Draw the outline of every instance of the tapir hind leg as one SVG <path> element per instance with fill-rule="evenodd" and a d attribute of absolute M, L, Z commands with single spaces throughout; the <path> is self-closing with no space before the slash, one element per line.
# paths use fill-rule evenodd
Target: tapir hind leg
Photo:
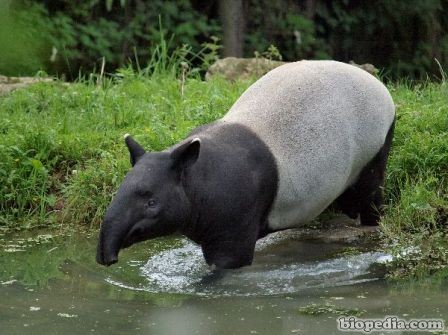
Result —
<path fill-rule="evenodd" d="M 382 214 L 382 208 L 383 202 L 382 189 L 385 177 L 386 165 L 392 141 L 394 129 L 394 122 L 393 122 L 386 137 L 384 145 L 377 154 L 366 166 L 361 172 L 359 177 L 356 183 L 348 188 L 335 202 L 336 208 L 340 210 L 345 214 L 352 218 L 356 218 L 359 213 L 362 225 L 377 225 Z"/>

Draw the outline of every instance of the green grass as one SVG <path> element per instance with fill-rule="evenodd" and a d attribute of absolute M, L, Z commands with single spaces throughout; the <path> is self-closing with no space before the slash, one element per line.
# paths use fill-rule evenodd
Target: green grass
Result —
<path fill-rule="evenodd" d="M 357 308 L 347 308 L 339 307 L 333 304 L 327 302 L 324 304 L 315 304 L 313 303 L 309 305 L 301 307 L 298 310 L 300 314 L 315 316 L 319 316 L 325 314 L 331 314 L 343 316 L 363 316 L 366 312 L 365 310 L 361 310 Z"/>
<path fill-rule="evenodd" d="M 388 250 L 398 257 L 391 265 L 391 275 L 395 277 L 422 276 L 448 268 L 448 84 L 428 83 L 415 86 L 397 84 L 390 87 L 397 109 L 397 123 L 391 156 L 388 165 L 386 188 L 386 197 L 388 204 L 385 217 L 382 221 L 382 234 Z"/>
<path fill-rule="evenodd" d="M 0 229 L 8 230 L 70 225 L 98 227 L 105 209 L 129 167 L 129 158 L 122 138 L 125 133 L 130 133 L 149 150 L 161 150 L 181 140 L 196 126 L 210 122 L 222 116 L 250 83 L 246 82 L 230 83 L 220 79 L 204 82 L 192 72 L 185 80 L 181 79 L 182 67 L 173 59 L 162 67 L 155 61 L 150 69 L 137 72 L 125 68 L 112 77 L 94 76 L 69 85 L 59 82 L 37 84 L 0 97 L 0 186 Z M 403 248 L 419 252 L 409 252 L 391 265 L 391 274 L 395 276 L 417 275 L 443 271 L 448 261 L 448 85 L 428 82 L 420 85 L 411 85 L 404 83 L 393 84 L 389 88 L 397 105 L 396 133 L 388 169 L 386 189 L 387 209 L 382 224 L 382 237 L 387 249 L 396 254 L 402 253 Z"/>
<path fill-rule="evenodd" d="M 149 150 L 161 150 L 183 139 L 190 130 L 202 124 L 210 122 L 222 116 L 249 84 L 245 83 L 232 84 L 218 79 L 208 83 L 193 77 L 181 82 L 173 73 L 142 75 L 126 70 L 111 79 L 103 79 L 101 85 L 97 85 L 96 80 L 87 80 L 68 85 L 58 82 L 50 84 L 40 83 L 0 98 L 1 133 L 0 152 L 0 226 L 19 229 L 65 223 L 97 225 L 100 221 L 105 208 L 129 166 L 128 154 L 124 146 L 123 135 L 129 132 Z"/>

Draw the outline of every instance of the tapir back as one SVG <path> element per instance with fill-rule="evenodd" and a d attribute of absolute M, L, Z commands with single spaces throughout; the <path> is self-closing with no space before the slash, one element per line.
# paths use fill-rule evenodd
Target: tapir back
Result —
<path fill-rule="evenodd" d="M 228 113 L 223 117 L 222 121 L 239 123 L 248 127 L 266 143 L 276 160 L 279 176 L 279 187 L 272 211 L 269 216 L 269 225 L 273 230 L 302 225 L 310 221 L 321 212 L 358 178 L 360 172 L 383 146 L 386 135 L 394 119 L 394 105 L 390 94 L 381 82 L 367 72 L 350 65 L 333 61 L 301 61 L 284 65 L 268 73 L 248 89 L 236 102 Z"/>

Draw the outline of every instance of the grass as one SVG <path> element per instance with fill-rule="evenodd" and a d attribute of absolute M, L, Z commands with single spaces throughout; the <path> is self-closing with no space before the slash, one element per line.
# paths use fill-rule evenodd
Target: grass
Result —
<path fill-rule="evenodd" d="M 77 83 L 68 85 L 58 82 L 48 84 L 40 83 L 0 98 L 1 133 L 0 154 L 0 226 L 11 229 L 20 229 L 64 223 L 98 225 L 105 208 L 129 166 L 128 154 L 123 143 L 123 134 L 130 133 L 149 150 L 161 150 L 181 140 L 193 128 L 220 118 L 248 85 L 248 83 L 232 84 L 219 79 L 206 83 L 198 77 L 191 77 L 182 82 L 173 74 L 140 75 L 125 69 L 111 79 L 103 79 L 100 86 L 96 80 L 82 80 Z"/>
<path fill-rule="evenodd" d="M 397 124 L 392 152 L 388 165 L 386 192 L 388 203 L 385 216 L 382 222 L 382 234 L 388 250 L 396 256 L 395 260 L 391 265 L 391 276 L 396 277 L 423 276 L 433 272 L 446 271 L 448 264 L 448 85 L 428 82 L 414 87 L 404 83 L 393 85 L 390 89 L 397 107 Z"/>
<path fill-rule="evenodd" d="M 17 230 L 41 227 L 60 227 L 65 225 L 98 227 L 105 209 L 129 167 L 129 158 L 122 139 L 123 134 L 130 133 L 149 150 L 161 150 L 181 140 L 196 126 L 210 122 L 222 116 L 243 91 L 249 86 L 250 82 L 229 83 L 218 78 L 208 82 L 202 81 L 194 71 L 172 58 L 162 66 L 157 63 L 157 57 L 166 57 L 166 51 L 161 46 L 155 55 L 151 67 L 138 71 L 123 69 L 110 77 L 92 76 L 69 85 L 59 82 L 37 84 L 0 97 L 0 186 L 0 230 Z M 445 271 L 448 263 L 448 85 L 429 82 L 413 85 L 404 82 L 389 85 L 397 107 L 397 121 L 392 153 L 389 161 L 386 189 L 386 214 L 382 222 L 382 238 L 388 250 L 399 256 L 391 266 L 391 276 L 411 276 Z"/>
<path fill-rule="evenodd" d="M 339 307 L 333 304 L 326 302 L 328 303 L 322 304 L 315 304 L 313 303 L 309 305 L 299 308 L 299 313 L 301 314 L 308 315 L 317 316 L 325 314 L 331 314 L 343 316 L 363 316 L 366 312 L 365 310 L 361 310 L 357 308 L 347 308 Z"/>

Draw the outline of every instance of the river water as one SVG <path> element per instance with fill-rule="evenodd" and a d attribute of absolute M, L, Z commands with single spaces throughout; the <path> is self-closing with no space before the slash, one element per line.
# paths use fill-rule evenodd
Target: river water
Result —
<path fill-rule="evenodd" d="M 390 260 L 390 256 L 381 252 L 359 247 L 346 243 L 325 243 L 317 241 L 296 239 L 289 233 L 273 234 L 258 242 L 253 266 L 235 270 L 213 271 L 205 264 L 199 247 L 180 237 L 167 238 L 144 242 L 121 252 L 119 263 L 106 269 L 95 263 L 96 236 L 84 233 L 52 234 L 0 236 L 0 334 L 192 334 L 343 334 L 337 327 L 337 318 L 342 314 L 360 313 L 362 318 L 381 318 L 391 315 L 404 319 L 425 318 L 448 319 L 448 284 L 442 281 L 391 283 L 384 279 L 384 263 Z M 319 307 L 325 308 L 322 313 L 312 312 Z"/>

